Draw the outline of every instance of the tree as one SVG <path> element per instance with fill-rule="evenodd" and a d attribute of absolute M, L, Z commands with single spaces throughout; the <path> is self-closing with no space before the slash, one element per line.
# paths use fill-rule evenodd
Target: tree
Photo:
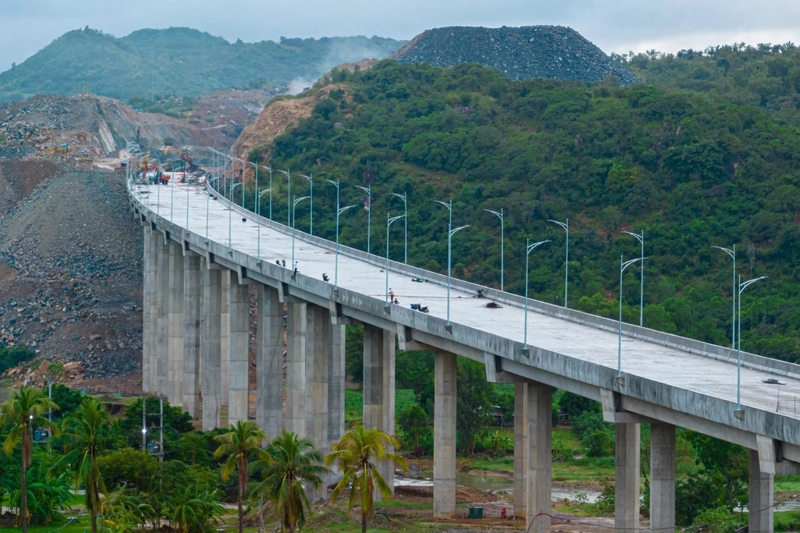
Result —
<path fill-rule="evenodd" d="M 106 493 L 104 481 L 98 465 L 97 456 L 101 444 L 102 434 L 108 427 L 108 416 L 101 403 L 89 397 L 84 397 L 80 406 L 69 416 L 64 419 L 62 431 L 67 452 L 58 463 L 54 464 L 54 469 L 63 463 L 69 464 L 74 472 L 74 480 L 76 488 L 83 482 L 85 486 L 85 501 L 86 507 L 90 512 L 92 533 L 97 533 L 97 517 L 101 506 L 100 495 Z"/>
<path fill-rule="evenodd" d="M 383 498 L 391 497 L 391 490 L 373 461 L 384 460 L 392 461 L 406 470 L 407 463 L 404 457 L 386 450 L 392 445 L 396 450 L 400 445 L 396 438 L 374 428 L 366 429 L 360 426 L 341 437 L 334 445 L 333 450 L 325 460 L 326 467 L 336 463 L 343 476 L 332 492 L 331 499 L 335 500 L 344 489 L 350 488 L 348 510 L 352 512 L 357 494 L 361 496 L 362 523 L 362 533 L 366 533 L 368 518 L 372 516 L 374 499 L 373 492 L 376 487 Z"/>
<path fill-rule="evenodd" d="M 3 404 L 0 413 L 0 427 L 10 425 L 11 429 L 3 444 L 3 449 L 6 455 L 11 455 L 16 446 L 21 443 L 21 460 L 20 483 L 21 496 L 20 511 L 22 532 L 26 533 L 28 524 L 27 517 L 28 513 L 27 498 L 27 468 L 31 465 L 33 440 L 32 435 L 32 425 L 48 428 L 55 433 L 56 428 L 43 416 L 51 409 L 58 409 L 57 405 L 35 388 L 23 386 L 15 392 L 11 400 Z"/>
<path fill-rule="evenodd" d="M 323 484 L 323 477 L 330 472 L 322 464 L 322 455 L 314 449 L 313 443 L 307 439 L 299 439 L 295 433 L 285 431 L 277 437 L 260 454 L 260 458 L 252 464 L 252 470 L 261 472 L 262 480 L 254 489 L 254 493 L 266 496 L 267 500 L 272 503 L 283 528 L 293 533 L 297 527 L 305 524 L 305 511 L 311 507 L 304 488 L 304 483 L 317 489 Z"/>
<path fill-rule="evenodd" d="M 405 446 L 414 450 L 418 450 L 420 446 L 420 439 L 430 434 L 431 429 L 428 416 L 424 409 L 418 404 L 415 403 L 410 405 L 399 414 L 397 422 L 402 432 Z"/>
<path fill-rule="evenodd" d="M 202 531 L 216 519 L 225 510 L 216 502 L 216 491 L 207 491 L 202 489 L 199 484 L 180 486 L 168 496 L 169 516 L 171 524 L 176 527 L 182 533 L 187 533 L 191 531 Z"/>
<path fill-rule="evenodd" d="M 260 449 L 262 441 L 266 438 L 266 434 L 253 422 L 239 420 L 235 425 L 231 425 L 227 432 L 214 438 L 221 444 L 214 453 L 215 458 L 227 458 L 222 466 L 220 473 L 223 480 L 227 481 L 233 472 L 238 469 L 238 522 L 239 533 L 243 531 L 243 513 L 242 504 L 248 476 L 248 458 L 256 450 Z"/>
<path fill-rule="evenodd" d="M 457 380 L 458 386 L 456 424 L 456 428 L 458 436 L 458 445 L 462 453 L 469 454 L 473 452 L 475 435 L 491 421 L 491 404 L 489 400 L 492 393 L 492 385 L 486 381 L 484 366 L 476 362 L 460 358 L 458 362 L 458 371 Z"/>

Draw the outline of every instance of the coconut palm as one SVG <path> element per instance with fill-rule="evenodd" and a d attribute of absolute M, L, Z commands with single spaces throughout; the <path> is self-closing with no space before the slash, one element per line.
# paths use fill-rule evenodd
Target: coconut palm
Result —
<path fill-rule="evenodd" d="M 208 525 L 224 512 L 223 507 L 216 501 L 216 491 L 211 492 L 203 490 L 196 484 L 178 488 L 167 498 L 171 525 L 181 533 L 187 533 L 191 530 L 203 530 L 204 526 Z"/>
<path fill-rule="evenodd" d="M 21 452 L 20 493 L 21 494 L 20 509 L 22 533 L 26 533 L 28 524 L 27 489 L 27 469 L 32 463 L 33 427 L 44 427 L 55 433 L 56 427 L 44 416 L 50 409 L 57 410 L 58 406 L 44 395 L 41 390 L 24 386 L 14 393 L 12 399 L 0 406 L 0 427 L 10 426 L 11 430 L 3 443 L 3 449 L 6 455 L 11 455 L 18 444 L 21 444 Z"/>
<path fill-rule="evenodd" d="M 265 496 L 267 500 L 273 504 L 275 511 L 278 515 L 283 529 L 293 533 L 297 527 L 304 525 L 306 513 L 310 506 L 303 483 L 317 489 L 322 486 L 324 476 L 330 471 L 322 465 L 322 455 L 314 449 L 313 443 L 307 439 L 299 439 L 295 433 L 285 431 L 274 439 L 260 455 L 259 459 L 252 464 L 252 470 L 261 472 L 262 480 L 254 489 L 254 493 Z"/>
<path fill-rule="evenodd" d="M 62 431 L 67 452 L 53 467 L 54 471 L 63 463 L 70 464 L 74 474 L 74 480 L 76 489 L 81 483 L 85 483 L 85 501 L 86 507 L 90 512 L 92 533 L 97 533 L 97 518 L 101 504 L 100 498 L 106 491 L 103 479 L 97 463 L 97 454 L 103 431 L 108 427 L 108 416 L 102 405 L 98 401 L 88 397 L 84 397 L 81 403 L 72 414 L 63 420 Z"/>
<path fill-rule="evenodd" d="M 348 508 L 351 513 L 357 497 L 360 494 L 362 517 L 362 532 L 366 533 L 368 518 L 373 515 L 374 489 L 378 490 L 383 498 L 391 498 L 392 491 L 376 466 L 374 461 L 392 461 L 406 470 L 407 464 L 405 458 L 387 450 L 392 446 L 396 449 L 400 446 L 396 438 L 374 428 L 366 429 L 360 426 L 344 435 L 333 445 L 333 450 L 324 461 L 327 467 L 337 462 L 342 477 L 333 490 L 331 498 L 335 500 L 343 490 L 350 488 Z"/>
<path fill-rule="evenodd" d="M 239 420 L 235 425 L 231 425 L 226 433 L 216 436 L 215 440 L 221 444 L 214 453 L 215 458 L 227 457 L 221 469 L 220 473 L 223 480 L 227 481 L 235 470 L 238 470 L 238 503 L 239 533 L 243 531 L 243 499 L 248 476 L 248 459 L 251 454 L 260 449 L 261 442 L 266 438 L 266 434 L 253 422 Z"/>

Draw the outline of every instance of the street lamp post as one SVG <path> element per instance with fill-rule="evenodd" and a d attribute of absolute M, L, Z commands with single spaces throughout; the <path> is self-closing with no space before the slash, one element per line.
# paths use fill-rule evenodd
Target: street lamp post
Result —
<path fill-rule="evenodd" d="M 644 233 L 642 229 L 640 234 L 623 230 L 622 232 L 632 236 L 640 242 L 641 246 L 641 263 L 640 286 L 640 319 L 639 326 L 643 328 L 643 294 L 644 272 Z"/>
<path fill-rule="evenodd" d="M 436 202 L 446 207 L 449 211 L 448 234 L 448 265 L 447 288 L 447 306 L 446 323 L 445 327 L 447 331 L 452 331 L 452 327 L 450 321 L 450 297 L 451 275 L 451 246 L 452 236 L 457 232 L 470 226 L 468 225 L 455 228 L 452 228 L 452 200 L 445 202 L 436 200 Z"/>
<path fill-rule="evenodd" d="M 313 236 L 313 174 L 306 175 L 300 174 L 300 176 L 308 180 L 310 187 L 310 196 L 309 194 L 310 199 L 309 226 L 309 234 Z"/>
<path fill-rule="evenodd" d="M 259 192 L 258 192 L 256 201 L 258 206 L 258 210 L 259 212 L 257 213 L 260 217 L 260 200 L 263 195 L 268 192 L 270 193 L 270 200 L 272 196 L 271 191 L 272 193 L 272 188 L 268 188 L 263 191 Z"/>
<path fill-rule="evenodd" d="M 500 212 L 488 209 L 483 210 L 496 216 L 500 219 L 501 225 L 501 291 L 504 291 L 504 212 L 502 208 L 501 208 Z"/>
<path fill-rule="evenodd" d="M 569 223 L 568 218 L 563 222 L 550 219 L 547 221 L 556 224 L 565 230 L 566 234 L 566 245 L 565 268 L 565 286 L 564 307 L 568 309 L 568 274 L 569 252 Z"/>
<path fill-rule="evenodd" d="M 732 280 L 732 348 L 736 349 L 736 340 L 737 336 L 736 331 L 736 304 L 737 300 L 736 277 L 736 258 L 735 243 L 731 249 L 717 246 L 712 246 L 712 248 L 718 249 L 728 254 L 733 259 Z"/>
<path fill-rule="evenodd" d="M 524 325 L 524 335 L 523 352 L 526 356 L 528 353 L 527 336 L 528 322 L 528 291 L 529 255 L 532 251 L 541 245 L 551 242 L 550 240 L 539 241 L 531 244 L 527 238 L 526 240 L 526 251 L 525 274 L 525 302 Z"/>
<path fill-rule="evenodd" d="M 340 215 L 345 211 L 351 208 L 355 207 L 355 205 L 351 205 L 343 207 L 340 207 L 340 186 L 339 181 L 325 180 L 332 184 L 336 187 L 337 194 L 336 197 L 336 207 L 337 211 L 336 218 L 336 240 L 335 263 L 334 288 L 334 292 L 338 292 L 338 267 L 339 245 L 339 223 Z"/>
<path fill-rule="evenodd" d="M 386 249 L 385 276 L 385 303 L 384 310 L 389 313 L 390 309 L 390 305 L 394 302 L 389 301 L 389 233 L 391 224 L 398 220 L 405 218 L 407 215 L 402 215 L 391 217 L 387 212 Z"/>
<path fill-rule="evenodd" d="M 232 206 L 229 206 L 229 248 L 232 248 L 232 213 L 233 211 Z M 233 192 L 237 186 L 244 185 L 241 181 L 240 183 L 234 183 L 230 191 L 233 196 Z"/>
<path fill-rule="evenodd" d="M 632 264 L 636 263 L 638 261 L 642 261 L 646 258 L 642 257 L 633 259 L 623 262 L 623 257 L 621 254 L 620 259 L 619 288 L 619 309 L 618 332 L 618 366 L 616 380 L 618 384 L 624 384 L 624 383 L 621 373 L 621 345 L 622 305 L 622 282 L 623 278 L 622 276 L 625 269 Z"/>
<path fill-rule="evenodd" d="M 269 189 L 267 190 L 272 191 L 273 187 L 272 182 L 272 170 L 271 166 L 266 167 L 262 166 L 260 167 L 268 171 L 269 175 Z M 268 218 L 272 221 L 272 193 L 270 191 L 269 203 L 269 209 Z M 261 215 L 260 204 L 260 198 L 259 196 L 258 210 L 257 214 Z"/>
<path fill-rule="evenodd" d="M 295 213 L 295 209 L 297 204 L 309 198 L 309 196 L 305 196 L 300 198 L 293 198 L 291 213 L 292 244 L 292 260 L 291 267 L 294 276 L 295 266 L 295 233 L 294 229 Z"/>
<path fill-rule="evenodd" d="M 372 203 L 371 198 L 371 185 L 366 187 L 355 185 L 360 189 L 367 193 L 368 199 L 368 226 L 367 253 L 370 254 L 371 229 L 371 207 Z"/>
<path fill-rule="evenodd" d="M 741 276 L 738 276 L 738 296 L 737 300 L 738 312 L 737 341 L 737 407 L 734 414 L 737 418 L 742 419 L 744 418 L 744 412 L 741 406 L 741 322 L 741 294 L 747 287 L 756 282 L 767 278 L 767 276 L 763 276 L 746 281 L 742 284 Z"/>
<path fill-rule="evenodd" d="M 259 186 L 258 173 L 258 166 L 255 162 L 246 161 L 254 167 L 254 180 L 255 184 L 254 189 L 254 200 L 256 203 L 254 203 L 253 210 L 256 214 L 260 214 L 258 210 L 257 204 L 259 198 L 258 193 Z"/>
<path fill-rule="evenodd" d="M 206 210 L 206 235 L 205 240 L 208 245 L 209 225 L 209 207 L 210 199 L 211 195 L 207 192 L 207 196 L 206 197 L 207 201 Z M 212 179 L 207 183 L 207 187 L 213 188 L 212 184 L 220 179 L 219 175 L 218 177 Z"/>
<path fill-rule="evenodd" d="M 291 227 L 292 225 L 292 205 L 290 205 L 291 193 L 291 178 L 289 170 L 283 171 L 285 170 L 276 169 L 277 171 L 282 173 L 286 175 L 287 179 L 287 225 Z"/>
<path fill-rule="evenodd" d="M 407 193 L 402 194 L 396 193 L 391 193 L 392 195 L 401 199 L 404 203 L 405 226 L 404 233 L 404 264 L 408 264 L 408 200 Z"/>
<path fill-rule="evenodd" d="M 235 161 L 238 161 L 242 163 L 242 176 L 241 174 L 242 179 L 240 183 L 244 185 L 246 178 L 246 161 L 238 158 L 234 157 L 234 168 L 235 166 Z M 242 187 L 242 206 L 244 209 L 245 197 L 245 187 Z"/>

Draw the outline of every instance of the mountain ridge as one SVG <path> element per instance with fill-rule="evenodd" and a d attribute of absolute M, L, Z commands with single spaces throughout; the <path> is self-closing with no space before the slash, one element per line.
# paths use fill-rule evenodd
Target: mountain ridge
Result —
<path fill-rule="evenodd" d="M 377 36 L 327 37 L 317 39 L 283 38 L 278 42 L 267 40 L 254 43 L 234 42 L 191 28 L 141 29 L 121 38 L 88 28 L 65 33 L 23 62 L 0 74 L 0 101 L 21 100 L 41 93 L 68 96 L 85 92 L 125 100 L 135 95 L 173 94 L 194 96 L 229 87 L 254 87 L 289 82 L 297 78 L 316 79 L 337 64 L 357 61 L 368 56 L 383 58 L 400 46 L 403 42 Z"/>

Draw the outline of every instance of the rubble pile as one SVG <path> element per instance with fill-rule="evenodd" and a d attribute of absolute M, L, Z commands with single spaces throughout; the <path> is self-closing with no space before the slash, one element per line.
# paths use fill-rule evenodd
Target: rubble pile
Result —
<path fill-rule="evenodd" d="M 608 76 L 616 76 L 622 85 L 629 85 L 641 81 L 621 65 L 614 61 L 596 46 L 571 28 L 556 26 L 505 27 L 499 28 L 467 27 L 448 27 L 429 30 L 419 35 L 389 57 L 405 63 L 427 63 L 434 66 L 449 66 L 462 63 L 477 63 L 494 69 L 514 80 L 538 78 L 599 82 Z"/>
<path fill-rule="evenodd" d="M 44 359 L 57 364 L 77 363 L 82 378 L 123 376 L 137 372 L 140 366 L 141 340 L 141 229 L 129 214 L 123 176 L 113 173 L 71 171 L 55 176 L 20 198 L 17 208 L 0 220 L 0 347 L 25 343 Z"/>

